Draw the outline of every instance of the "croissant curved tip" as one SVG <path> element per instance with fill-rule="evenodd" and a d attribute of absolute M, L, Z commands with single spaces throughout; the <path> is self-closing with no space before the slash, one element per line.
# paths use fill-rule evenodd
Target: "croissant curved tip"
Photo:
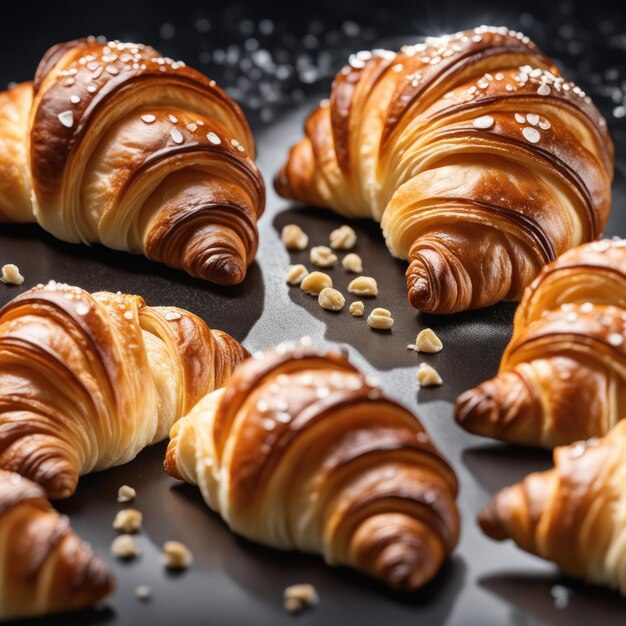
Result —
<path fill-rule="evenodd" d="M 219 285 L 228 286 L 240 284 L 245 279 L 247 268 L 245 262 L 241 258 L 228 254 L 216 254 L 209 257 L 205 263 L 203 264 L 199 273 L 201 277 Z"/>
<path fill-rule="evenodd" d="M 460 395 L 457 400 L 455 406 L 455 421 L 462 427 L 469 432 L 480 434 L 479 424 L 485 425 L 492 421 L 497 410 L 494 399 L 480 387 L 469 390 Z"/>
<path fill-rule="evenodd" d="M 70 474 L 66 473 L 58 473 L 50 480 L 40 482 L 46 491 L 49 498 L 54 500 L 59 499 L 64 499 L 70 497 L 75 491 L 77 482 L 77 478 Z"/>
<path fill-rule="evenodd" d="M 482 531 L 491 538 L 497 541 L 503 541 L 509 537 L 502 519 L 499 513 L 498 507 L 495 498 L 493 501 L 483 508 L 478 517 L 478 523 Z"/>
<path fill-rule="evenodd" d="M 286 170 L 286 165 L 283 165 L 274 177 L 273 181 L 273 185 L 275 190 L 280 196 L 285 197 L 288 191 L 288 180 Z"/>

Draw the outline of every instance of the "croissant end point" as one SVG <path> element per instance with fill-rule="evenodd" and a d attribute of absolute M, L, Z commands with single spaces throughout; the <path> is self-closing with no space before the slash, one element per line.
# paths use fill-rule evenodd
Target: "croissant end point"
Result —
<path fill-rule="evenodd" d="M 76 478 L 69 474 L 65 473 L 58 473 L 51 480 L 43 482 L 42 485 L 46 491 L 49 498 L 54 500 L 59 499 L 64 499 L 70 497 L 75 491 L 77 482 Z"/>
<path fill-rule="evenodd" d="M 288 193 L 288 181 L 286 173 L 286 165 L 283 166 L 277 173 L 274 178 L 273 183 L 274 188 L 277 193 L 281 196 L 285 197 Z"/>
<path fill-rule="evenodd" d="M 488 424 L 494 421 L 494 413 L 497 413 L 498 409 L 491 396 L 485 393 L 481 385 L 477 388 L 468 390 L 459 396 L 456 402 L 455 409 L 455 421 L 466 430 L 470 432 L 477 432 L 477 424 Z"/>
<path fill-rule="evenodd" d="M 502 541 L 510 537 L 509 536 L 498 512 L 498 508 L 494 499 L 492 502 L 483 508 L 478 517 L 478 523 L 482 531 L 491 538 L 497 541 Z"/>
<path fill-rule="evenodd" d="M 415 308 L 422 311 L 434 313 L 438 313 L 439 302 L 436 296 L 437 290 L 433 286 L 422 264 L 415 261 L 413 261 L 407 270 L 406 275 L 409 303 Z"/>
<path fill-rule="evenodd" d="M 202 268 L 201 272 L 201 276 L 217 284 L 227 286 L 237 285 L 243 281 L 246 275 L 246 266 L 243 260 L 234 256 L 213 255 Z"/>

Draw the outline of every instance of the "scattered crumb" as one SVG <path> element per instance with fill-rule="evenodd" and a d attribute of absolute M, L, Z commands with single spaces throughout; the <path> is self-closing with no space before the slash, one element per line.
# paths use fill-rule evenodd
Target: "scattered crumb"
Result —
<path fill-rule="evenodd" d="M 359 301 L 356 301 L 350 304 L 349 310 L 350 314 L 357 317 L 365 315 L 364 314 L 364 306 L 363 302 Z"/>
<path fill-rule="evenodd" d="M 113 528 L 116 530 L 120 530 L 126 533 L 131 533 L 138 532 L 141 528 L 143 516 L 141 512 L 135 509 L 123 509 L 118 512 L 113 522 Z"/>
<path fill-rule="evenodd" d="M 167 541 L 163 547 L 163 561 L 167 569 L 187 569 L 193 562 L 193 556 L 190 550 L 182 543 L 178 541 Z"/>
<path fill-rule="evenodd" d="M 132 501 L 136 496 L 136 490 L 128 485 L 124 485 L 119 488 L 118 493 L 117 501 L 121 503 Z"/>
<path fill-rule="evenodd" d="M 356 295 L 370 297 L 376 296 L 378 293 L 377 282 L 373 277 L 363 276 L 359 276 L 351 281 L 348 286 L 348 291 Z"/>
<path fill-rule="evenodd" d="M 310 295 L 318 296 L 323 289 L 332 287 L 333 283 L 331 277 L 324 273 L 317 271 L 315 271 L 308 274 L 302 281 L 300 285 L 301 290 Z"/>
<path fill-rule="evenodd" d="M 281 238 L 286 248 L 290 250 L 296 250 L 300 251 L 305 249 L 308 244 L 309 238 L 299 226 L 294 224 L 288 224 L 281 230 Z"/>
<path fill-rule="evenodd" d="M 23 284 L 24 278 L 21 274 L 19 269 L 16 265 L 12 264 L 7 264 L 2 267 L 2 275 L 0 278 L 1 281 L 8 284 L 19 285 Z"/>
<path fill-rule="evenodd" d="M 290 285 L 296 286 L 301 284 L 302 281 L 309 273 L 307 269 L 304 265 L 300 264 L 296 264 L 289 267 L 287 272 L 285 276 L 285 281 Z"/>
<path fill-rule="evenodd" d="M 371 328 L 379 330 L 386 330 L 391 328 L 394 322 L 394 321 L 389 310 L 382 308 L 374 308 L 368 317 L 367 322 Z"/>
<path fill-rule="evenodd" d="M 351 249 L 355 246 L 357 239 L 355 231 L 349 225 L 344 225 L 330 232 L 330 247 L 337 250 L 347 250 Z"/>
<path fill-rule="evenodd" d="M 335 265 L 338 259 L 329 247 L 325 246 L 314 246 L 310 252 L 310 260 L 313 265 L 324 268 L 331 267 Z"/>
<path fill-rule="evenodd" d="M 419 352 L 432 353 L 436 353 L 441 351 L 443 347 L 442 342 L 432 329 L 426 328 L 417 335 L 416 342 L 417 349 Z"/>
<path fill-rule="evenodd" d="M 152 588 L 147 585 L 140 585 L 135 589 L 135 594 L 138 599 L 142 601 L 146 601 L 150 599 L 152 595 Z"/>
<path fill-rule="evenodd" d="M 407 344 L 406 348 L 408 349 L 406 350 L 417 351 L 418 351 L 418 348 L 416 344 Z"/>
<path fill-rule="evenodd" d="M 337 290 L 329 287 L 323 289 L 320 293 L 318 299 L 319 304 L 322 308 L 333 311 L 338 311 L 342 309 L 345 303 L 345 297 Z"/>
<path fill-rule="evenodd" d="M 431 366 L 426 363 L 421 363 L 418 369 L 417 376 L 417 380 L 420 386 L 421 387 L 441 385 L 443 381 L 437 371 Z"/>
<path fill-rule="evenodd" d="M 140 551 L 133 537 L 128 534 L 123 534 L 114 539 L 111 545 L 111 551 L 114 556 L 121 559 L 132 559 L 139 555 Z"/>
<path fill-rule="evenodd" d="M 355 253 L 348 253 L 342 260 L 342 266 L 346 271 L 354 273 L 361 273 L 363 270 L 363 266 L 361 257 Z"/>
<path fill-rule="evenodd" d="M 569 588 L 562 585 L 554 585 L 551 589 L 551 594 L 554 600 L 554 604 L 555 608 L 559 609 L 563 609 L 567 607 L 570 601 L 571 596 L 573 595 L 573 591 Z"/>
<path fill-rule="evenodd" d="M 319 602 L 319 597 L 314 586 L 310 584 L 297 584 L 287 587 L 284 591 L 284 609 L 291 613 L 296 613 L 306 607 L 317 605 Z"/>

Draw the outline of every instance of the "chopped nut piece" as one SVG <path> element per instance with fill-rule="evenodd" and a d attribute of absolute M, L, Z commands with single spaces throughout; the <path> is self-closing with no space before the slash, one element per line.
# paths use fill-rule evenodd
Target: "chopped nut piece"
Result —
<path fill-rule="evenodd" d="M 126 533 L 131 533 L 139 531 L 141 527 L 143 517 L 141 512 L 135 509 L 123 509 L 118 512 L 113 522 L 113 528 L 116 530 L 121 530 Z"/>
<path fill-rule="evenodd" d="M 349 311 L 352 316 L 363 316 L 364 314 L 364 306 L 363 302 L 359 301 L 352 302 L 349 308 Z"/>
<path fill-rule="evenodd" d="M 2 275 L 0 279 L 2 282 L 15 285 L 20 285 L 24 283 L 24 278 L 21 274 L 19 269 L 16 265 L 12 264 L 7 264 L 2 267 Z"/>
<path fill-rule="evenodd" d="M 315 271 L 308 274 L 301 282 L 300 287 L 307 294 L 318 296 L 322 290 L 334 286 L 331 277 L 321 272 Z"/>
<path fill-rule="evenodd" d="M 311 249 L 310 254 L 310 260 L 313 265 L 324 268 L 333 266 L 338 261 L 337 256 L 333 253 L 331 249 L 326 246 L 316 246 Z"/>
<path fill-rule="evenodd" d="M 177 541 L 167 541 L 163 547 L 163 560 L 166 567 L 170 569 L 184 569 L 189 567 L 193 561 L 193 556 L 189 549 L 183 544 Z"/>
<path fill-rule="evenodd" d="M 289 268 L 286 274 L 285 279 L 288 284 L 296 286 L 301 284 L 302 281 L 309 273 L 307 269 L 304 265 L 300 264 L 296 264 L 289 267 Z"/>
<path fill-rule="evenodd" d="M 121 559 L 131 559 L 136 557 L 140 552 L 140 551 L 133 537 L 127 534 L 123 534 L 114 539 L 111 545 L 111 551 L 114 556 Z"/>
<path fill-rule="evenodd" d="M 351 281 L 348 286 L 348 292 L 361 296 L 365 296 L 372 297 L 378 294 L 377 282 L 374 278 L 366 276 L 359 276 Z"/>
<path fill-rule="evenodd" d="M 407 350 L 414 351 L 418 351 L 418 348 L 416 344 L 409 344 L 406 346 Z"/>
<path fill-rule="evenodd" d="M 439 338 L 432 329 L 426 328 L 417 335 L 416 342 L 417 349 L 419 352 L 432 353 L 436 353 L 442 350 L 443 344 Z"/>
<path fill-rule="evenodd" d="M 418 370 L 417 375 L 417 380 L 421 388 L 422 387 L 438 385 L 441 385 L 443 381 L 437 371 L 431 366 L 426 363 L 421 363 Z"/>
<path fill-rule="evenodd" d="M 344 225 L 334 230 L 330 234 L 330 247 L 337 250 L 348 250 L 353 248 L 357 240 L 356 232 L 348 225 Z"/>
<path fill-rule="evenodd" d="M 391 328 L 394 322 L 394 321 L 389 310 L 382 308 L 374 308 L 368 317 L 367 322 L 371 328 L 379 330 L 386 330 Z"/>
<path fill-rule="evenodd" d="M 299 612 L 303 607 L 315 605 L 319 603 L 319 597 L 314 586 L 310 584 L 297 584 L 286 588 L 284 591 L 284 606 L 286 610 L 292 613 Z"/>
<path fill-rule="evenodd" d="M 149 600 L 152 594 L 151 588 L 147 585 L 140 585 L 135 589 L 135 594 L 138 599 L 145 601 Z"/>
<path fill-rule="evenodd" d="M 330 287 L 322 289 L 317 300 L 322 308 L 333 311 L 338 311 L 342 309 L 345 303 L 345 298 L 339 291 Z"/>
<path fill-rule="evenodd" d="M 124 485 L 119 488 L 117 501 L 121 503 L 132 501 L 136 496 L 136 490 L 128 485 Z"/>
<path fill-rule="evenodd" d="M 307 247 L 309 239 L 302 229 L 297 224 L 288 224 L 281 230 L 281 238 L 286 248 L 290 250 L 303 250 Z"/>
<path fill-rule="evenodd" d="M 363 271 L 363 267 L 361 258 L 358 254 L 354 253 L 349 253 L 343 258 L 342 262 L 342 266 L 346 271 L 354 273 L 360 273 Z"/>

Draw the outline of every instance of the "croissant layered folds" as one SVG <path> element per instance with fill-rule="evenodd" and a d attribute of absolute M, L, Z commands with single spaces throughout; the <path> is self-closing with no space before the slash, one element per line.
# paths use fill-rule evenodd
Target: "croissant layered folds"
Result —
<path fill-rule="evenodd" d="M 86 608 L 96 604 L 110 593 L 114 586 L 113 579 L 107 565 L 84 543 L 74 534 L 66 517 L 61 516 L 53 510 L 42 487 L 14 473 L 0 470 L 0 620 L 37 616 Z"/>
<path fill-rule="evenodd" d="M 168 473 L 198 486 L 208 506 L 219 513 L 235 533 L 275 548 L 321 554 L 329 564 L 348 566 L 401 590 L 412 590 L 432 579 L 458 540 L 459 518 L 455 501 L 457 484 L 454 472 L 439 454 L 415 416 L 383 395 L 343 357 L 300 346 L 283 346 L 245 361 L 236 370 L 228 386 L 207 396 L 173 427 L 165 464 Z"/>
<path fill-rule="evenodd" d="M 380 222 L 391 254 L 410 261 L 407 276 L 409 301 L 415 308 L 434 313 L 449 313 L 488 306 L 502 300 L 517 300 L 543 265 L 568 249 L 600 236 L 610 211 L 610 188 L 613 172 L 613 148 L 605 121 L 581 89 L 563 79 L 554 65 L 526 37 L 505 28 L 481 27 L 474 30 L 426 40 L 423 44 L 404 47 L 398 54 L 379 50 L 357 53 L 336 77 L 329 102 L 323 102 L 306 121 L 306 137 L 294 146 L 275 181 L 276 190 L 285 197 L 329 208 L 349 217 L 370 217 Z"/>
<path fill-rule="evenodd" d="M 476 434 L 502 439 L 511 443 L 551 447 L 606 434 L 626 413 L 626 240 L 603 240 L 583 245 L 566 253 L 544 268 L 526 292 L 516 312 L 513 336 L 503 356 L 497 376 L 462 395 L 457 402 L 456 418 L 463 427 Z"/>
<path fill-rule="evenodd" d="M 595 438 L 566 447 L 557 448 L 554 452 L 555 468 L 544 472 L 531 474 L 520 483 L 501 491 L 479 516 L 480 525 L 487 535 L 497 540 L 512 539 L 523 549 L 554 562 L 567 574 L 594 583 L 616 588 L 626 595 L 626 525 L 623 520 L 626 507 L 626 421 L 622 420 L 602 439 Z"/>
<path fill-rule="evenodd" d="M 101 292 L 92 295 L 78 288 L 52 282 L 45 286 L 41 285 L 17 297 L 0 311 L 0 468 L 17 472 L 42 485 L 53 499 L 69 496 L 75 489 L 79 475 L 129 462 L 145 447 L 166 437 L 174 422 L 189 411 L 201 397 L 225 383 L 236 364 L 248 354 L 230 335 L 208 328 L 202 320 L 187 311 L 171 307 L 148 307 L 140 296 Z"/>
<path fill-rule="evenodd" d="M 254 163 L 255 149 L 250 129 L 240 109 L 215 83 L 184 64 L 161 56 L 155 49 L 139 44 L 101 41 L 90 38 L 57 45 L 43 56 L 33 83 L 24 83 L 0 95 L 0 221 L 37 222 L 46 230 L 64 241 L 101 244 L 116 249 L 137 253 L 221 285 L 241 282 L 259 244 L 256 223 L 264 208 L 265 194 L 262 179 Z"/>

